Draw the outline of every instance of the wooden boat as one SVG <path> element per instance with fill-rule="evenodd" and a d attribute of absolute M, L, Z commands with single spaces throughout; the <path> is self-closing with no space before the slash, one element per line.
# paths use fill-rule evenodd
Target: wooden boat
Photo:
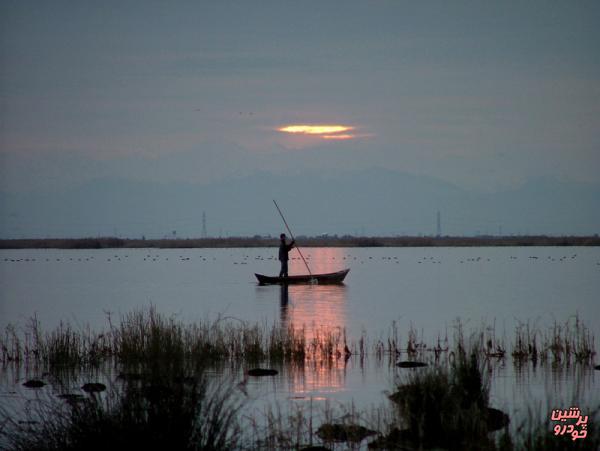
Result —
<path fill-rule="evenodd" d="M 268 276 L 254 273 L 260 285 L 273 284 L 312 284 L 310 283 L 319 284 L 341 284 L 348 273 L 351 269 L 346 269 L 333 273 L 306 275 L 296 275 L 285 277 Z"/>

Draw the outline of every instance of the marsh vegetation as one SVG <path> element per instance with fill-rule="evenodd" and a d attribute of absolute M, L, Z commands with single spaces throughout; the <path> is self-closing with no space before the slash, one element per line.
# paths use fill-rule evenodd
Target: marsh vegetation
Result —
<path fill-rule="evenodd" d="M 493 323 L 467 334 L 460 322 L 433 343 L 427 343 L 413 327 L 403 336 L 394 322 L 386 339 L 371 339 L 364 335 L 349 338 L 341 328 L 314 330 L 263 324 L 250 324 L 227 316 L 192 324 L 161 314 L 152 307 L 114 318 L 108 315 L 105 330 L 78 329 L 65 322 L 47 333 L 35 317 L 23 329 L 11 324 L 1 337 L 2 365 L 28 367 L 28 374 L 39 374 L 40 388 L 48 384 L 55 389 L 39 399 L 34 408 L 17 414 L 6 407 L 2 409 L 2 442 L 10 449 L 96 449 L 156 446 L 173 449 L 301 449 L 305 447 L 396 449 L 593 449 L 600 444 L 597 426 L 598 406 L 585 406 L 590 417 L 586 439 L 575 440 L 555 436 L 535 405 L 527 418 L 512 419 L 491 403 L 489 395 L 490 369 L 497 360 L 520 365 L 527 363 L 557 366 L 578 365 L 591 368 L 595 354 L 593 337 L 581 319 L 575 316 L 544 331 L 527 322 L 517 326 L 513 343 L 497 337 Z M 352 405 L 320 408 L 270 406 L 262 413 L 244 411 L 248 399 L 244 389 L 252 367 L 260 365 L 299 369 L 326 368 L 352 360 L 374 359 L 394 367 L 399 360 L 427 364 L 404 367 L 391 388 L 387 404 L 361 412 Z M 210 369 L 221 364 L 245 368 L 242 383 L 237 377 L 212 377 Z M 99 373 L 116 375 L 99 380 L 82 380 Z M 83 383 L 97 385 L 85 391 Z M 112 371 L 97 371 L 108 366 Z"/>

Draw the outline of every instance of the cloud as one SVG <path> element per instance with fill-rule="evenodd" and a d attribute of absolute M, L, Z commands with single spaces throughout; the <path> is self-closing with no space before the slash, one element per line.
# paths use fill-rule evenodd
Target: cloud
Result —
<path fill-rule="evenodd" d="M 333 134 L 351 131 L 355 128 L 351 126 L 341 125 L 312 124 L 314 125 L 300 124 L 295 124 L 278 128 L 278 131 L 285 133 L 300 134 L 328 136 L 332 136 Z"/>

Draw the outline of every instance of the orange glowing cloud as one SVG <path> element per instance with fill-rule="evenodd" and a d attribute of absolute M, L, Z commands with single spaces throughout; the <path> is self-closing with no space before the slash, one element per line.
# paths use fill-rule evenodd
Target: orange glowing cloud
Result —
<path fill-rule="evenodd" d="M 350 134 L 339 134 L 335 135 L 321 135 L 322 138 L 328 140 L 347 140 L 356 138 L 356 135 Z"/>
<path fill-rule="evenodd" d="M 342 125 L 317 125 L 295 124 L 278 128 L 277 130 L 284 133 L 322 136 L 326 135 L 331 136 L 334 134 L 342 133 L 352 131 L 354 127 Z"/>
<path fill-rule="evenodd" d="M 336 124 L 292 124 L 277 128 L 278 132 L 299 136 L 311 137 L 319 139 L 340 141 L 353 139 L 357 137 L 354 133 L 350 133 L 356 128 L 352 126 Z"/>

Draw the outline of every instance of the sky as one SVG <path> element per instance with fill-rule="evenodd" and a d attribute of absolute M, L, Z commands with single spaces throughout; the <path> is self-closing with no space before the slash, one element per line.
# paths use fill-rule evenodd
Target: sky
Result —
<path fill-rule="evenodd" d="M 392 1 L 267 1 L 83 2 L 7 0 L 0 3 L 0 191 L 3 197 L 39 193 L 61 195 L 99 179 L 115 179 L 164 184 L 179 183 L 207 185 L 266 173 L 297 178 L 309 173 L 346 174 L 377 168 L 438 180 L 481 194 L 515 189 L 537 178 L 600 185 L 600 4 L 595 1 L 458 1 L 422 2 Z M 341 125 L 345 130 L 317 134 L 284 132 L 291 125 Z"/>

